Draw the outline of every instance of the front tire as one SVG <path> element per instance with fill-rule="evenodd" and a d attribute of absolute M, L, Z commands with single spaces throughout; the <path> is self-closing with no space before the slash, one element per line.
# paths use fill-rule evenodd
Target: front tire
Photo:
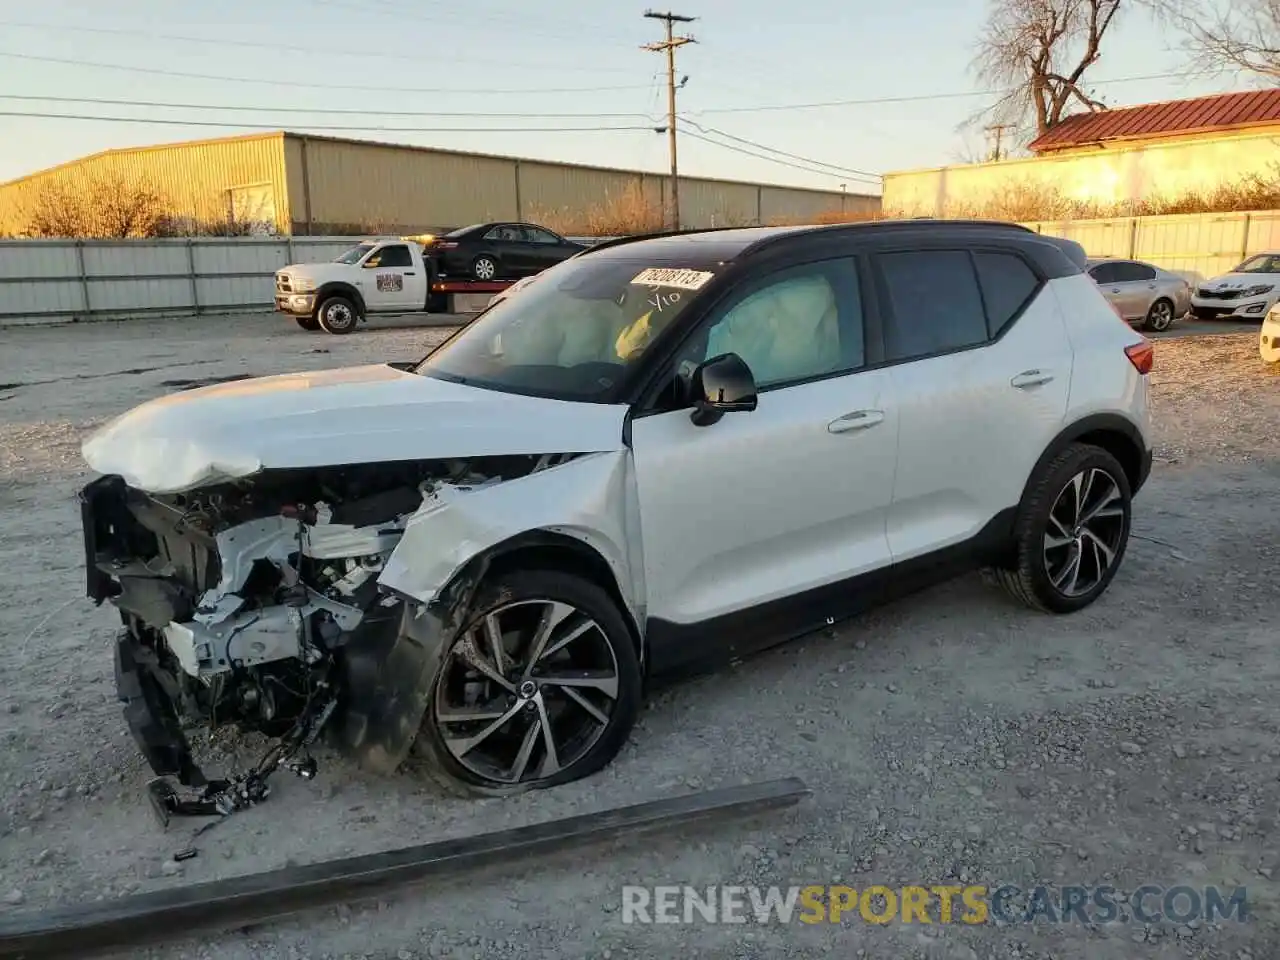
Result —
<path fill-rule="evenodd" d="M 641 674 L 633 637 L 624 614 L 601 587 L 575 576 L 554 571 L 526 570 L 500 575 L 480 589 L 462 628 L 451 641 L 438 669 L 413 752 L 433 778 L 454 793 L 475 796 L 501 796 L 563 784 L 593 774 L 611 762 L 626 741 L 640 708 Z"/>
<path fill-rule="evenodd" d="M 1144 320 L 1143 329 L 1152 332 L 1162 332 L 1169 329 L 1174 321 L 1174 310 L 1172 302 L 1164 298 L 1159 298 L 1152 304 Z"/>
<path fill-rule="evenodd" d="M 1016 518 L 1014 564 L 993 571 L 996 581 L 1014 598 L 1032 609 L 1059 614 L 1074 612 L 1089 606 L 1107 590 L 1123 559 L 1131 527 L 1131 488 L 1125 472 L 1113 455 L 1094 445 L 1075 443 L 1058 453 L 1033 479 Z"/>
<path fill-rule="evenodd" d="M 341 295 L 332 295 L 321 302 L 316 312 L 316 320 L 319 327 L 327 333 L 335 335 L 343 335 L 351 333 L 357 325 L 359 318 L 355 305 L 348 297 Z"/>

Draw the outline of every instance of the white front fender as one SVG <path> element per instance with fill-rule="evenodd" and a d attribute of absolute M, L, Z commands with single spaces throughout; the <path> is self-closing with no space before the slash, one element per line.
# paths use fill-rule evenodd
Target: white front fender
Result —
<path fill-rule="evenodd" d="M 514 480 L 473 488 L 441 485 L 408 521 L 403 536 L 378 580 L 383 587 L 425 604 L 431 602 L 470 560 L 493 547 L 522 534 L 545 531 L 571 537 L 591 547 L 609 565 L 626 606 L 637 624 L 644 624 L 645 593 L 634 473 L 629 449 L 583 456 L 567 463 Z"/>

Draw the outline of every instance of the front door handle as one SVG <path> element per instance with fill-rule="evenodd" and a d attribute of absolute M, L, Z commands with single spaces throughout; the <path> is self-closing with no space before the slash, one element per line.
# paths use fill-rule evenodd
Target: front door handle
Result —
<path fill-rule="evenodd" d="M 1017 388 L 1027 388 L 1044 384 L 1051 382 L 1054 378 L 1053 374 L 1049 372 L 1036 369 L 1026 371 L 1012 378 L 1011 385 Z"/>
<path fill-rule="evenodd" d="M 404 276 L 414 276 L 416 275 L 415 271 L 405 271 Z"/>
<path fill-rule="evenodd" d="M 869 428 L 883 422 L 885 416 L 882 410 L 861 410 L 846 414 L 830 422 L 827 427 L 830 433 L 836 434 Z"/>

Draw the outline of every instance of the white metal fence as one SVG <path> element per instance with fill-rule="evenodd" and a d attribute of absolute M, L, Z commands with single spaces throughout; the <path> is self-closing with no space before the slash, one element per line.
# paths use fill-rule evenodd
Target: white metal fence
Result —
<path fill-rule="evenodd" d="M 273 304 L 273 272 L 292 263 L 329 260 L 358 240 L 352 237 L 248 237 L 145 240 L 0 240 L 0 321 L 51 321 L 63 318 L 114 318 L 167 313 L 184 315 L 266 309 Z M 1280 210 L 1085 221 L 1058 221 L 1026 224 L 1039 232 L 1078 240 L 1091 257 L 1123 257 L 1144 260 L 1185 274 L 1194 281 L 1225 272 L 1250 254 L 1280 248 Z M 588 243 L 604 238 L 574 238 Z"/>
<path fill-rule="evenodd" d="M 162 314 L 193 315 L 267 309 L 273 305 L 275 271 L 292 263 L 328 261 L 360 240 L 352 237 L 217 237 L 209 238 L 136 240 L 0 240 L 0 321 L 52 321 L 66 318 L 103 319 Z"/>

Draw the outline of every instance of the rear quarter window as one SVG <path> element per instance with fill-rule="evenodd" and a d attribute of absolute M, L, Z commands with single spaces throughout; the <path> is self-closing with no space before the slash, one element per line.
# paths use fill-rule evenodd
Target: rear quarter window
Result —
<path fill-rule="evenodd" d="M 989 337 L 995 338 L 1017 318 L 1035 296 L 1041 285 L 1040 279 L 1022 258 L 1012 253 L 986 252 L 975 252 L 973 256 L 985 305 Z"/>

